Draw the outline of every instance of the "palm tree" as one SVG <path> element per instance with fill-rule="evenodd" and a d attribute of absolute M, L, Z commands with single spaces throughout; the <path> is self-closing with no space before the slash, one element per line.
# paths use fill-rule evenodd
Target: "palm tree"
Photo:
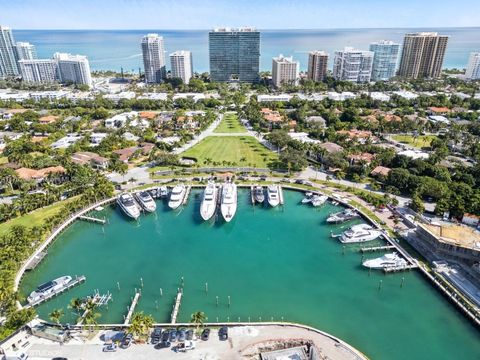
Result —
<path fill-rule="evenodd" d="M 51 320 L 57 324 L 61 323 L 60 322 L 61 317 L 62 318 L 64 314 L 62 309 L 54 309 L 49 315 L 50 320 Z"/>
<path fill-rule="evenodd" d="M 205 313 L 201 311 L 197 311 L 191 315 L 191 319 L 190 322 L 195 324 L 197 329 L 197 331 L 200 326 L 203 326 L 203 324 L 207 318 L 206 319 Z"/>
<path fill-rule="evenodd" d="M 132 315 L 131 325 L 129 329 L 132 334 L 139 337 L 143 336 L 148 337 L 150 329 L 153 325 L 154 320 L 151 315 L 146 315 L 142 312 L 137 312 Z"/>

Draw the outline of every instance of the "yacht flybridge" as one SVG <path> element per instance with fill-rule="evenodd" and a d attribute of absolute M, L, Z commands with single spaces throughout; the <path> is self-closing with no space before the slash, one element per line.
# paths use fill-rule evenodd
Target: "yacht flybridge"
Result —
<path fill-rule="evenodd" d="M 68 285 L 72 280 L 72 276 L 63 276 L 56 279 L 49 281 L 38 286 L 36 290 L 35 290 L 28 296 L 27 300 L 30 304 L 35 303 L 49 295 L 55 293 L 59 291 Z"/>
<path fill-rule="evenodd" d="M 185 196 L 186 192 L 186 188 L 184 184 L 177 184 L 172 190 L 170 194 L 170 198 L 168 204 L 168 206 L 172 209 L 177 209 L 183 203 Z"/>
<path fill-rule="evenodd" d="M 144 210 L 148 212 L 154 212 L 156 209 L 156 204 L 154 200 L 150 194 L 146 191 L 142 191 L 135 194 L 135 197 L 138 203 L 142 208 Z"/>
<path fill-rule="evenodd" d="M 367 224 L 360 224 L 350 227 L 348 230 L 344 231 L 340 237 L 340 241 L 343 243 L 360 243 L 374 240 L 382 234 L 380 230 L 378 230 Z"/>
<path fill-rule="evenodd" d="M 136 220 L 140 215 L 140 209 L 138 205 L 135 201 L 132 195 L 128 193 L 124 193 L 117 197 L 117 203 L 120 207 L 120 208 L 124 213 L 126 215 Z"/>
<path fill-rule="evenodd" d="M 217 204 L 217 198 L 218 190 L 214 182 L 209 182 L 204 190 L 201 204 L 200 209 L 200 214 L 203 220 L 207 221 L 212 218 L 215 213 L 216 208 Z"/>
<path fill-rule="evenodd" d="M 226 222 L 230 222 L 233 218 L 236 212 L 237 208 L 237 185 L 230 181 L 226 181 L 222 188 L 221 201 L 221 212 L 223 217 Z"/>
<path fill-rule="evenodd" d="M 390 267 L 401 267 L 407 265 L 407 261 L 396 253 L 388 253 L 379 258 L 371 259 L 367 260 L 363 262 L 363 266 L 368 268 L 375 269 L 384 269 Z"/>
<path fill-rule="evenodd" d="M 278 186 L 276 185 L 269 185 L 267 188 L 267 196 L 268 204 L 273 207 L 275 207 L 279 205 L 280 201 Z"/>

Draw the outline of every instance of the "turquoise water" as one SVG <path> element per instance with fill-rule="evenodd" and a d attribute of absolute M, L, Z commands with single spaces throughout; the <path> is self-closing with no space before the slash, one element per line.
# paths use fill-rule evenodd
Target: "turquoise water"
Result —
<path fill-rule="evenodd" d="M 194 70 L 198 72 L 209 71 L 208 60 L 208 30 L 178 31 L 171 30 L 151 29 L 144 30 L 14 30 L 15 41 L 28 41 L 36 45 L 39 58 L 50 58 L 55 51 L 78 53 L 88 56 L 92 70 L 111 70 L 120 71 L 121 66 L 126 71 L 138 72 L 139 67 L 143 68 L 140 46 L 142 36 L 153 31 L 164 36 L 166 54 L 182 49 L 192 51 Z M 271 58 L 280 54 L 291 55 L 299 61 L 301 69 L 305 70 L 307 66 L 308 52 L 314 50 L 324 50 L 330 54 L 330 70 L 333 65 L 333 53 L 347 45 L 367 50 L 370 42 L 386 39 L 402 43 L 404 34 L 408 32 L 423 31 L 436 31 L 450 36 L 444 66 L 450 68 L 466 68 L 469 52 L 480 51 L 480 27 L 475 28 L 441 28 L 429 29 L 423 28 L 411 29 L 338 29 L 316 30 L 261 30 L 261 70 L 271 70 Z"/>
<path fill-rule="evenodd" d="M 62 321 L 74 321 L 66 306 L 71 298 L 86 296 L 96 289 L 112 292 L 114 300 L 99 320 L 104 323 L 121 322 L 136 288 L 141 288 L 141 277 L 144 284 L 138 309 L 153 315 L 158 322 L 168 322 L 177 289 L 184 277 L 185 288 L 179 321 L 188 321 L 192 312 L 204 310 L 210 321 L 250 321 L 284 320 L 308 324 L 342 338 L 374 359 L 477 359 L 480 352 L 480 333 L 416 271 L 386 275 L 361 268 L 361 256 L 356 245 L 347 246 L 343 255 L 341 243 L 330 237 L 330 231 L 341 232 L 342 225 L 329 226 L 324 223 L 327 214 L 339 208 L 329 204 L 319 209 L 300 205 L 301 193 L 285 192 L 285 208 L 270 209 L 250 206 L 248 191 L 239 191 L 239 205 L 237 215 L 231 223 L 203 223 L 199 216 L 199 191 L 192 192 L 188 205 L 179 212 L 169 211 L 164 203 L 158 202 L 157 213 L 142 216 L 139 223 L 127 220 L 118 209 L 109 208 L 104 211 L 110 223 L 105 226 L 77 221 L 50 247 L 48 256 L 35 271 L 27 275 L 21 285 L 21 290 L 27 294 L 41 282 L 66 274 L 87 276 L 86 282 L 40 307 L 37 312 L 46 319 L 52 309 L 63 307 L 67 315 Z M 403 276 L 405 280 L 404 286 L 400 287 Z M 204 291 L 208 281 L 208 294 Z M 232 301 L 229 308 L 228 295 Z"/>

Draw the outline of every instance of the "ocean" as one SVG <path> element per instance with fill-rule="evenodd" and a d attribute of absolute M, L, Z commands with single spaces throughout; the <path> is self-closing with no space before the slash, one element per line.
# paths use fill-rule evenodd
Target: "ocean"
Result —
<path fill-rule="evenodd" d="M 192 50 L 194 71 L 204 72 L 209 70 L 208 59 L 208 30 L 41 30 L 14 30 L 15 41 L 27 41 L 36 45 L 39 58 L 50 58 L 55 51 L 87 55 L 89 59 L 92 70 L 110 70 L 119 71 L 123 67 L 124 71 L 132 71 L 137 72 L 139 67 L 143 68 L 140 47 L 140 41 L 143 35 L 149 33 L 158 33 L 165 38 L 166 55 L 176 50 Z M 403 35 L 408 32 L 423 31 L 434 31 L 450 36 L 444 64 L 445 68 L 465 68 L 471 52 L 480 51 L 480 27 L 469 28 L 403 29 L 346 29 L 312 30 L 261 30 L 261 70 L 271 70 L 271 58 L 280 54 L 293 57 L 300 62 L 301 71 L 307 68 L 308 52 L 312 50 L 324 50 L 330 54 L 330 70 L 332 65 L 334 51 L 350 46 L 367 50 L 370 42 L 382 40 L 390 40 L 402 43 Z M 167 69 L 170 63 L 167 56 Z"/>

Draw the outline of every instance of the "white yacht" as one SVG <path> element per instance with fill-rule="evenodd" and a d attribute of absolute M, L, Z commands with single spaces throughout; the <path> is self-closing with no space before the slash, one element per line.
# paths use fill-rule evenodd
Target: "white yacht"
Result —
<path fill-rule="evenodd" d="M 396 253 L 391 253 L 383 255 L 382 257 L 367 260 L 363 262 L 363 266 L 368 268 L 375 269 L 382 269 L 390 267 L 399 267 L 407 265 L 407 261 L 401 257 Z"/>
<path fill-rule="evenodd" d="M 301 203 L 304 204 L 306 204 L 311 203 L 313 195 L 313 193 L 311 192 L 306 192 L 305 195 L 304 199 L 302 199 Z"/>
<path fill-rule="evenodd" d="M 125 193 L 120 195 L 117 199 L 117 203 L 120 207 L 123 212 L 128 216 L 134 219 L 138 219 L 140 215 L 140 209 L 136 202 L 135 201 L 132 195 L 128 193 Z"/>
<path fill-rule="evenodd" d="M 348 208 L 344 210 L 343 211 L 334 213 L 329 216 L 326 221 L 331 224 L 334 223 L 342 223 L 359 217 L 359 214 L 355 210 Z"/>
<path fill-rule="evenodd" d="M 351 226 L 348 230 L 344 231 L 340 237 L 340 241 L 343 243 L 359 243 L 364 242 L 371 241 L 377 238 L 382 234 L 380 230 L 378 230 L 367 224 L 359 224 Z"/>
<path fill-rule="evenodd" d="M 254 196 L 255 202 L 259 203 L 263 203 L 265 199 L 264 190 L 262 186 L 256 186 L 254 189 Z"/>
<path fill-rule="evenodd" d="M 38 286 L 36 290 L 32 292 L 28 297 L 27 300 L 30 304 L 34 303 L 51 294 L 62 289 L 64 287 L 68 285 L 72 280 L 72 276 L 63 276 L 56 279 L 49 281 Z"/>
<path fill-rule="evenodd" d="M 151 195 L 146 191 L 142 191 L 134 194 L 137 201 L 142 208 L 143 209 L 148 212 L 154 212 L 156 209 L 156 204 Z"/>
<path fill-rule="evenodd" d="M 208 221 L 215 213 L 217 202 L 217 198 L 218 190 L 214 182 L 209 182 L 204 191 L 200 208 L 200 214 L 203 220 Z"/>
<path fill-rule="evenodd" d="M 267 188 L 267 196 L 268 204 L 273 207 L 276 207 L 280 202 L 278 187 L 277 185 L 269 185 Z"/>
<path fill-rule="evenodd" d="M 312 206 L 317 207 L 322 205 L 328 200 L 328 196 L 324 195 L 314 195 L 312 198 L 311 202 Z"/>
<path fill-rule="evenodd" d="M 235 184 L 231 182 L 227 182 L 222 186 L 221 203 L 221 212 L 223 217 L 226 222 L 230 222 L 233 218 L 236 212 L 237 206 L 237 188 Z"/>
<path fill-rule="evenodd" d="M 163 198 L 168 196 L 168 190 L 167 186 L 161 186 L 158 190 L 158 192 L 156 192 L 160 195 L 159 196 Z"/>
<path fill-rule="evenodd" d="M 171 209 L 176 209 L 182 204 L 185 197 L 186 189 L 185 185 L 183 184 L 178 184 L 172 189 L 169 200 L 168 205 Z"/>

